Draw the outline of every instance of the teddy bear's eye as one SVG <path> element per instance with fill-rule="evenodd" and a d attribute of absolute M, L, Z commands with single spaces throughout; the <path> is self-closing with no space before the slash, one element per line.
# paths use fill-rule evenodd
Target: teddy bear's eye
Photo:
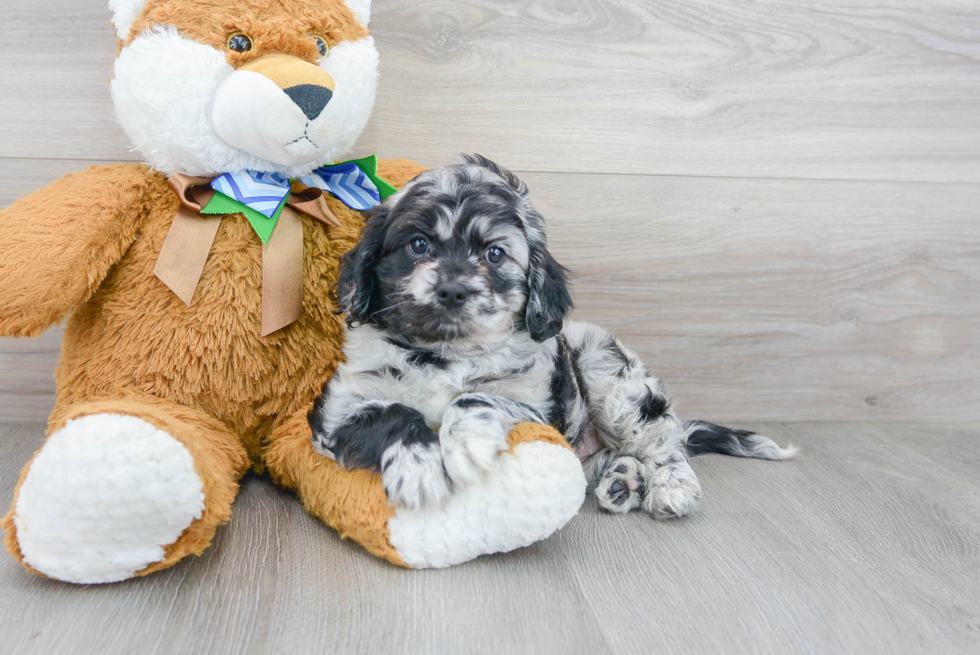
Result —
<path fill-rule="evenodd" d="M 253 46 L 253 41 L 249 36 L 243 33 L 234 33 L 229 36 L 227 42 L 227 46 L 230 50 L 241 53 L 251 50 Z"/>
<path fill-rule="evenodd" d="M 312 38 L 316 44 L 320 57 L 325 57 L 329 50 L 329 47 L 326 41 L 322 37 L 314 35 Z"/>

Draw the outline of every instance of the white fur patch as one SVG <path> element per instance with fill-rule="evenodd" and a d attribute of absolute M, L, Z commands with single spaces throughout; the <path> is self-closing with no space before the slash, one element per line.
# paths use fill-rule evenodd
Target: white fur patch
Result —
<path fill-rule="evenodd" d="M 371 10 L 372 0 L 345 0 L 346 5 L 349 7 L 358 21 L 365 26 L 368 26 L 371 16 Z"/>
<path fill-rule="evenodd" d="M 743 456 L 757 458 L 773 460 L 786 460 L 794 457 L 799 453 L 799 449 L 791 444 L 784 448 L 781 447 L 771 439 L 762 435 L 757 434 L 753 434 L 745 437 L 743 444 Z"/>
<path fill-rule="evenodd" d="M 314 133 L 317 144 L 329 143 L 329 150 L 320 156 L 314 167 L 340 160 L 351 151 L 368 121 L 375 102 L 379 76 L 379 56 L 373 37 L 369 36 L 357 41 L 345 41 L 330 49 L 329 54 L 319 62 L 319 66 L 332 76 L 336 83 L 333 99 L 317 120 L 329 119 L 331 127 L 329 133 Z"/>
<path fill-rule="evenodd" d="M 60 580 L 78 583 L 101 583 L 125 580 L 141 569 L 164 558 L 164 548 L 174 542 L 191 523 L 202 515 L 205 506 L 202 483 L 195 470 L 192 456 L 175 438 L 136 417 L 101 413 L 73 420 L 49 438 L 32 464 L 19 493 L 14 516 L 18 543 L 26 563 L 43 574 Z"/>
<path fill-rule="evenodd" d="M 139 15 L 147 0 L 108 0 L 108 7 L 113 13 L 112 24 L 116 29 L 119 40 L 125 40 L 129 35 L 132 24 Z"/>
<path fill-rule="evenodd" d="M 215 94 L 212 112 L 212 123 L 216 134 L 231 146 L 273 162 L 291 166 L 304 164 L 316 158 L 317 146 L 307 135 L 311 123 L 298 105 L 268 77 L 249 70 L 237 70 L 222 81 Z"/>
<path fill-rule="evenodd" d="M 307 122 L 298 106 L 295 112 L 268 100 L 265 87 L 236 86 L 230 90 L 223 120 L 237 112 L 244 116 L 250 114 L 250 129 L 255 131 L 237 147 L 219 136 L 212 119 L 219 87 L 235 72 L 218 49 L 182 37 L 176 29 L 167 27 L 145 31 L 124 48 L 116 60 L 111 88 L 117 119 L 148 164 L 167 175 L 178 173 L 206 177 L 246 169 L 281 173 L 289 177 L 299 177 L 322 165 L 335 162 L 349 153 L 367 122 L 374 102 L 378 77 L 378 54 L 371 37 L 338 44 L 318 64 L 335 79 L 336 88 L 329 104 L 315 120 Z M 304 136 L 304 129 L 309 141 L 290 148 L 288 143 Z M 300 131 L 291 124 L 303 119 Z M 250 96 L 250 90 L 256 90 L 259 96 Z M 264 137 L 269 143 L 259 147 Z M 244 79 L 236 72 L 234 79 Z"/>
<path fill-rule="evenodd" d="M 436 305 L 436 299 L 434 291 L 438 281 L 438 272 L 436 262 L 420 262 L 414 267 L 403 294 L 417 303 L 431 305 Z"/>
<path fill-rule="evenodd" d="M 390 541 L 404 561 L 414 568 L 443 568 L 464 562 L 484 554 L 510 551 L 546 538 L 562 527 L 576 514 L 584 499 L 586 484 L 582 468 L 576 456 L 566 448 L 540 441 L 519 444 L 512 454 L 501 454 L 498 465 L 482 484 L 457 490 L 442 507 L 430 510 L 414 511 L 399 509 L 388 522 Z"/>

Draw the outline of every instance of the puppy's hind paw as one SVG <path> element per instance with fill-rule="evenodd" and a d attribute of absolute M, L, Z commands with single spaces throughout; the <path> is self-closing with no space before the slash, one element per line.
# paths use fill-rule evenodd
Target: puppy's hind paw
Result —
<path fill-rule="evenodd" d="M 646 486 L 641 475 L 642 465 L 636 458 L 626 456 L 618 458 L 611 463 L 596 487 L 595 494 L 601 508 L 607 511 L 615 513 L 627 513 L 641 504 Z"/>
<path fill-rule="evenodd" d="M 407 509 L 414 510 L 437 506 L 443 503 L 450 493 L 449 484 L 443 464 L 438 442 L 407 445 L 400 443 L 391 446 L 382 454 L 382 483 L 390 505 L 403 505 Z"/>
<path fill-rule="evenodd" d="M 665 519 L 685 516 L 696 509 L 701 495 L 701 488 L 696 476 L 686 460 L 650 468 L 646 476 L 647 484 L 647 493 L 643 500 L 643 508 L 657 519 Z"/>
<path fill-rule="evenodd" d="M 453 483 L 461 485 L 471 484 L 480 480 L 484 473 L 493 468 L 497 463 L 499 453 L 508 449 L 508 429 L 491 411 L 483 412 L 478 411 L 464 414 L 444 424 L 440 430 L 440 439 L 445 470 Z"/>

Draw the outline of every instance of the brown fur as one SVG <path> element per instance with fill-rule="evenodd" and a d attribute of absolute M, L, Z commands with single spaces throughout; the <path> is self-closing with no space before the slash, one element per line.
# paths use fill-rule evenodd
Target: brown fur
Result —
<path fill-rule="evenodd" d="M 266 456 L 266 463 L 276 483 L 297 491 L 307 511 L 336 529 L 342 538 L 352 538 L 374 555 L 400 566 L 407 566 L 390 543 L 388 537 L 387 522 L 394 514 L 394 508 L 389 505 L 379 476 L 363 470 L 347 471 L 339 468 L 335 462 L 316 453 L 313 448 L 307 415 L 312 406 L 312 403 L 295 414 L 274 432 Z"/>
<path fill-rule="evenodd" d="M 0 211 L 0 225 L 7 236 L 0 248 L 0 335 L 34 336 L 67 315 L 62 357 L 56 374 L 57 398 L 48 433 L 58 430 L 69 418 L 100 412 L 128 414 L 147 420 L 177 438 L 190 450 L 205 486 L 206 512 L 167 551 L 167 558 L 146 570 L 156 570 L 207 547 L 218 524 L 227 521 L 239 478 L 249 464 L 258 471 L 264 469 L 263 450 L 279 425 L 304 414 L 339 361 L 343 326 L 329 299 L 341 256 L 356 243 L 364 218 L 332 197 L 327 202 L 342 224 L 334 229 L 304 216 L 305 256 L 304 314 L 299 321 L 265 338 L 259 336 L 261 317 L 261 243 L 242 214 L 224 217 L 192 304 L 186 307 L 151 271 L 179 203 L 162 176 L 139 164 L 92 168 L 56 182 Z M 381 161 L 378 173 L 399 187 L 423 168 L 405 160 Z M 11 513 L 4 522 L 7 547 L 18 557 Z M 337 477 L 362 474 L 342 471 Z"/>
<path fill-rule="evenodd" d="M 514 450 L 519 444 L 538 441 L 560 446 L 574 452 L 561 433 L 553 428 L 539 424 L 527 422 L 519 424 L 513 428 L 508 436 L 508 442 L 510 447 L 508 452 L 514 455 Z"/>
<path fill-rule="evenodd" d="M 175 27 L 186 37 L 221 50 L 226 50 L 229 63 L 235 67 L 266 54 L 274 53 L 292 55 L 314 63 L 319 57 L 315 42 L 309 36 L 320 35 L 331 48 L 343 41 L 360 39 L 368 35 L 367 29 L 356 21 L 352 13 L 342 1 L 325 8 L 322 0 L 206 0 L 149 0 L 134 23 L 127 43 L 137 34 L 149 27 L 162 26 Z M 246 34 L 252 39 L 254 47 L 249 52 L 239 53 L 224 49 L 228 36 L 238 32 Z"/>

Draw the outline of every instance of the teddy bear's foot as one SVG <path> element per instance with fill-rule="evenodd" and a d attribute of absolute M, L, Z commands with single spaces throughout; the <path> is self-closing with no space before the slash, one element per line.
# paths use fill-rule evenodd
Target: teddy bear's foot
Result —
<path fill-rule="evenodd" d="M 25 562 L 36 571 L 60 580 L 81 583 L 101 583 L 123 580 L 165 557 L 165 547 L 175 542 L 188 526 L 202 515 L 205 506 L 202 482 L 195 471 L 193 455 L 175 438 L 138 417 L 112 414 L 95 414 L 68 421 L 63 428 L 52 434 L 35 458 L 19 490 L 13 516 L 20 551 Z"/>
<path fill-rule="evenodd" d="M 577 513 L 584 499 L 586 483 L 580 462 L 572 450 L 556 439 L 548 439 L 552 429 L 526 422 L 510 433 L 511 450 L 501 453 L 494 468 L 486 474 L 481 482 L 457 489 L 440 508 L 416 511 L 397 509 L 387 523 L 390 542 L 407 565 L 416 568 L 442 568 L 465 562 L 485 554 L 511 551 L 549 537 Z"/>
<path fill-rule="evenodd" d="M 11 511 L 0 523 L 6 533 L 5 546 L 28 570 L 61 580 L 80 583 L 110 582 L 148 574 L 170 566 L 188 555 L 202 553 L 211 542 L 217 526 L 229 520 L 238 480 L 250 462 L 240 440 L 217 420 L 200 411 L 156 398 L 132 393 L 124 400 L 84 401 L 68 407 L 56 407 L 49 438 L 21 474 Z"/>

